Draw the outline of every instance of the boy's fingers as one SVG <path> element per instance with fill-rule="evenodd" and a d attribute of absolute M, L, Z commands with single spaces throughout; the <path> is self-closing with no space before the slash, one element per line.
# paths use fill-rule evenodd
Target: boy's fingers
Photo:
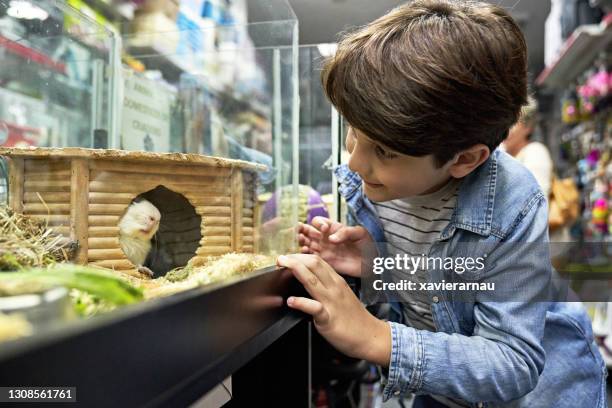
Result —
<path fill-rule="evenodd" d="M 298 260 L 313 274 L 317 277 L 320 282 L 327 288 L 334 284 L 333 279 L 332 273 L 335 274 L 335 272 L 322 258 L 317 255 L 303 254 L 295 254 L 293 255 L 289 255 L 289 257 L 294 258 Z"/>
<path fill-rule="evenodd" d="M 317 322 L 317 324 L 321 324 L 328 320 L 327 313 L 322 303 L 315 300 L 303 297 L 291 297 L 287 299 L 287 305 L 292 308 L 301 311 L 314 317 Z"/>
<path fill-rule="evenodd" d="M 311 240 L 306 237 L 302 235 L 299 235 L 298 240 L 298 245 L 302 248 L 300 248 L 302 253 L 309 253 L 318 252 L 322 249 L 318 242 Z"/>
<path fill-rule="evenodd" d="M 359 240 L 359 239 L 363 238 L 363 230 L 357 227 L 346 227 L 341 229 L 335 233 L 329 236 L 329 241 L 336 243 L 341 243 L 347 241 Z"/>
<path fill-rule="evenodd" d="M 311 246 L 304 246 L 300 248 L 300 253 L 303 254 L 311 254 L 318 255 L 319 253 L 318 249 L 313 249 L 313 247 Z"/>
<path fill-rule="evenodd" d="M 310 245 L 310 239 L 309 239 L 304 235 L 299 233 L 298 238 L 299 245 L 307 246 Z"/>
<path fill-rule="evenodd" d="M 310 251 L 319 252 L 321 251 L 321 247 L 318 242 L 312 241 L 311 242 L 309 246 L 309 247 L 312 250 Z"/>
<path fill-rule="evenodd" d="M 300 231 L 302 234 L 312 239 L 316 239 L 318 240 L 322 239 L 322 235 L 321 232 L 314 227 L 310 225 L 305 225 Z"/>
<path fill-rule="evenodd" d="M 317 228 L 324 224 L 331 222 L 331 221 L 329 218 L 321 216 L 315 216 L 311 221 L 311 225 L 312 225 Z"/>
<path fill-rule="evenodd" d="M 321 216 L 317 216 L 312 219 L 311 224 L 311 225 L 319 231 L 323 232 L 323 233 L 327 231 L 329 229 L 331 221 L 330 219 Z"/>
<path fill-rule="evenodd" d="M 277 265 L 289 268 L 298 281 L 303 285 L 306 290 L 313 298 L 317 299 L 324 288 L 323 284 L 319 279 L 298 257 L 307 257 L 313 255 L 299 254 L 295 255 L 283 256 L 279 256 L 277 260 Z"/>
<path fill-rule="evenodd" d="M 344 242 L 349 239 L 349 234 L 347 231 L 348 228 L 344 228 L 329 236 L 329 240 L 334 243 L 340 243 Z"/>

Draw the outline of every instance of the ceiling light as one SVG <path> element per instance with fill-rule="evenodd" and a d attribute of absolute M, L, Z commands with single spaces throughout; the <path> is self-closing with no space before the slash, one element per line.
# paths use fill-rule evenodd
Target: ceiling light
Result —
<path fill-rule="evenodd" d="M 48 12 L 37 6 L 33 5 L 30 1 L 20 0 L 11 0 L 9 8 L 6 13 L 13 18 L 31 20 L 36 19 L 45 21 L 49 16 Z"/>
<path fill-rule="evenodd" d="M 337 43 L 326 43 L 322 44 L 318 44 L 317 47 L 320 54 L 324 57 L 329 57 L 333 56 L 336 52 L 337 48 Z"/>

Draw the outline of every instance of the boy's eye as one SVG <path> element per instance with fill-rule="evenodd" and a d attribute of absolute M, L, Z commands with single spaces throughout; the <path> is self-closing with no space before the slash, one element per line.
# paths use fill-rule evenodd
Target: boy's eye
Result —
<path fill-rule="evenodd" d="M 376 146 L 375 149 L 376 155 L 382 158 L 389 159 L 396 157 L 396 155 L 392 153 L 387 151 L 379 146 Z"/>

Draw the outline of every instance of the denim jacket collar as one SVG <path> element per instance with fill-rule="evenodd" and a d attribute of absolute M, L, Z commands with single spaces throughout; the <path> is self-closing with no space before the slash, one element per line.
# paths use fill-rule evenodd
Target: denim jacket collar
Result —
<path fill-rule="evenodd" d="M 495 196 L 495 191 L 497 176 L 497 164 L 499 151 L 495 150 L 490 156 L 481 166 L 467 176 L 465 178 L 461 185 L 457 199 L 457 203 L 452 221 L 445 231 L 442 234 L 442 239 L 445 239 L 452 235 L 452 228 L 459 228 L 465 230 L 484 236 L 490 235 L 491 229 Z"/>
<path fill-rule="evenodd" d="M 449 238 L 457 228 L 469 231 L 486 237 L 491 233 L 492 217 L 493 213 L 499 151 L 497 149 L 481 166 L 467 176 L 461 184 L 457 200 L 457 204 L 450 223 L 442 233 L 439 239 L 444 240 Z M 362 191 L 362 181 L 359 175 L 349 170 L 347 165 L 343 164 L 337 167 L 334 171 L 339 184 L 339 193 L 348 200 L 358 191 L 363 201 L 368 201 Z M 360 200 L 349 200 L 358 207 L 363 203 L 354 202 Z"/>
<path fill-rule="evenodd" d="M 354 194 L 356 190 L 362 188 L 362 180 L 357 173 L 353 172 L 349 169 L 347 164 L 343 164 L 335 168 L 334 172 L 337 179 L 339 185 L 338 190 L 341 195 L 346 199 L 350 198 Z"/>

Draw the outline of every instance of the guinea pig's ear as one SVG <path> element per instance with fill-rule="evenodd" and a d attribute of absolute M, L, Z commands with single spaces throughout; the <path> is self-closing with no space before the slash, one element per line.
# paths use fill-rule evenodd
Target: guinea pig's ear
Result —
<path fill-rule="evenodd" d="M 136 197 L 132 200 L 130 204 L 138 203 L 141 202 L 145 200 L 144 197 L 140 196 L 138 196 Z"/>

